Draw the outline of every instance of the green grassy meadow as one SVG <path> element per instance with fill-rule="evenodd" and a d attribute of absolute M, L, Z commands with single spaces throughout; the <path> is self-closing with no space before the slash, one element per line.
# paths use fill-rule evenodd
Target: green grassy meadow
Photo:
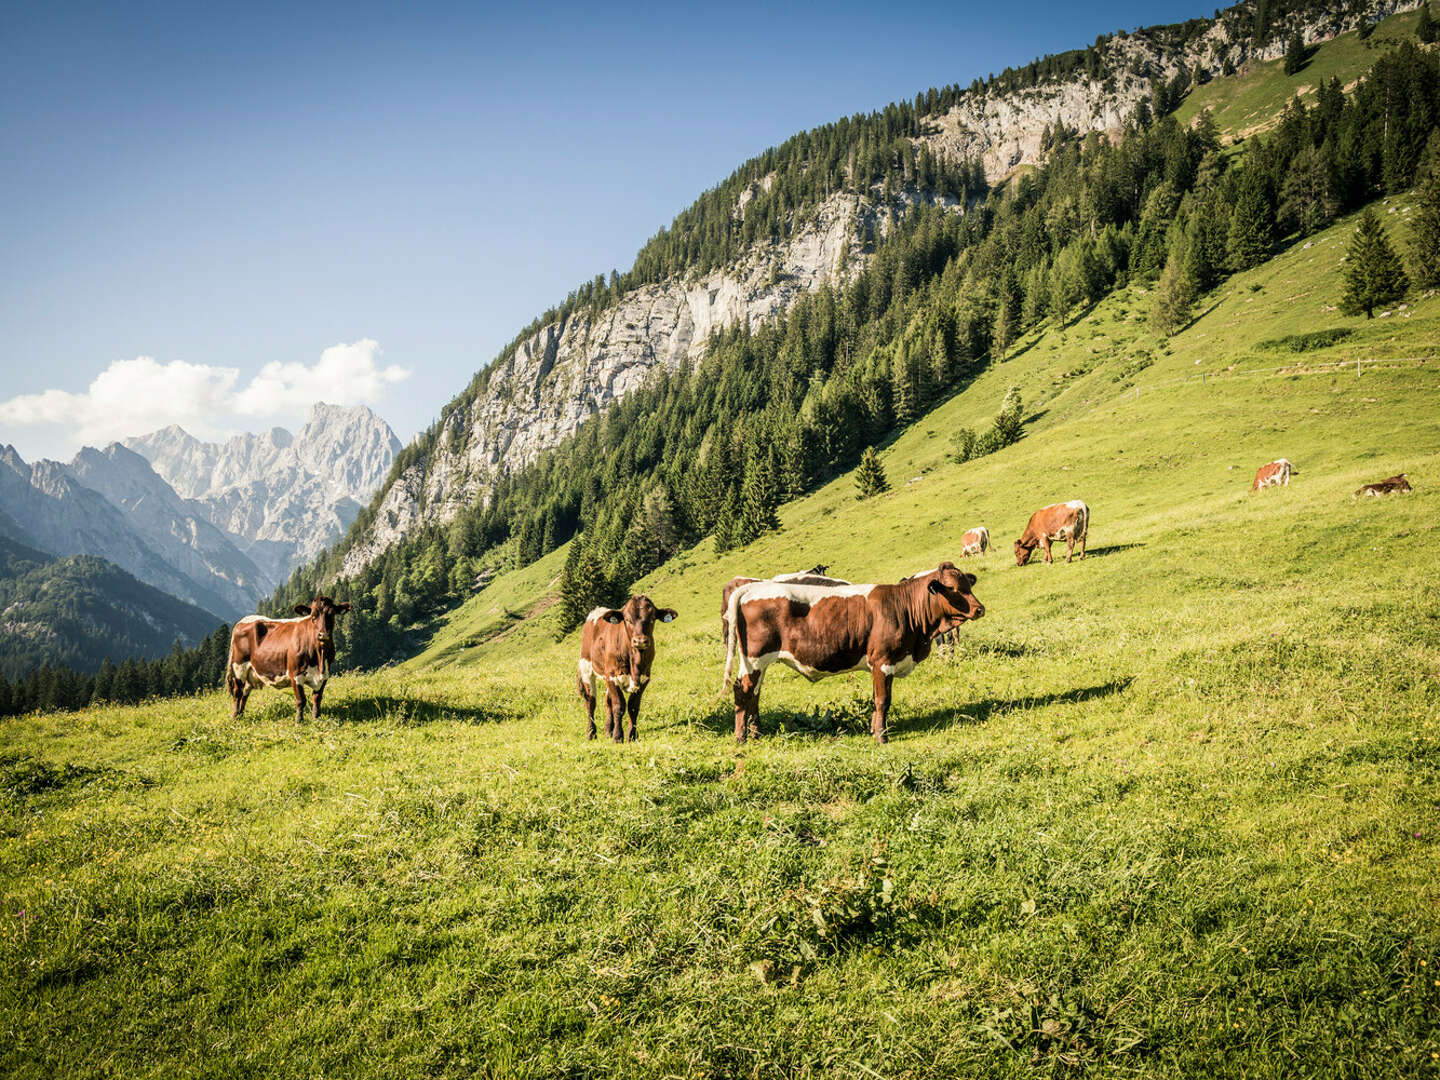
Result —
<path fill-rule="evenodd" d="M 1202 110 L 1209 109 L 1219 128 L 1230 137 L 1246 137 L 1276 124 L 1287 102 L 1298 94 L 1311 103 L 1320 85 L 1334 76 L 1347 88 L 1368 70 L 1385 49 L 1394 47 L 1401 39 L 1414 40 L 1419 11 L 1414 10 L 1392 15 L 1378 22 L 1367 41 L 1352 31 L 1310 47 L 1306 65 L 1292 76 L 1284 75 L 1284 57 L 1251 65 L 1233 77 L 1216 79 L 1191 91 L 1175 113 L 1182 124 L 1192 122 Z"/>
<path fill-rule="evenodd" d="M 883 451 L 893 492 L 861 504 L 847 476 L 784 508 L 782 531 L 717 559 L 707 544 L 677 557 L 638 586 L 681 618 L 662 628 L 638 744 L 587 743 L 573 675 L 578 635 L 557 642 L 550 603 L 564 551 L 500 580 L 446 620 L 422 655 L 396 668 L 334 680 L 321 721 L 295 724 L 288 694 L 256 695 L 238 723 L 220 695 L 10 720 L 0 725 L 0 1071 L 9 1076 L 931 1077 L 936 1076 L 1440 1076 L 1440 299 L 1428 296 L 1371 322 L 1334 313 L 1348 220 L 1207 296 L 1196 322 L 1169 342 L 1148 333 L 1139 289 L 1114 295 L 1065 329 L 1034 336 Z M 720 683 L 719 587 L 735 573 L 768 574 L 824 562 L 848 579 L 888 581 L 956 555 L 961 532 L 988 525 L 997 550 L 971 562 L 988 615 L 896 686 L 887 747 L 869 738 L 869 678 L 851 675 L 812 685 L 783 670 L 766 680 L 760 739 L 737 749 Z M 1078 496 L 1092 506 L 1089 558 L 1017 568 L 1008 549 L 1034 507 Z M 1009 385 L 1020 386 L 1031 420 L 1020 444 L 963 466 L 946 460 L 950 431 L 988 421 Z M 1296 356 L 1262 342 L 1333 326 L 1355 331 L 1336 345 Z M 1249 493 L 1255 467 L 1283 455 L 1300 468 L 1290 488 Z M 1355 501 L 1354 488 L 1402 470 L 1417 488 L 1411 496 Z M 1397 360 L 1359 375 L 1322 365 L 1360 357 Z"/>

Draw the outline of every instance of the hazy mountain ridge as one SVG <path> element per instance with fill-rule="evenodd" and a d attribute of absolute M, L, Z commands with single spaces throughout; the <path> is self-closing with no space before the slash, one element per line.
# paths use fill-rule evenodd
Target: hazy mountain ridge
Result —
<path fill-rule="evenodd" d="M 92 555 L 102 558 L 145 583 L 217 615 L 234 610 L 234 605 L 218 589 L 230 592 L 224 579 L 210 573 L 196 581 L 163 558 L 130 520 L 131 515 L 98 492 L 84 485 L 65 464 L 43 459 L 30 466 L 11 446 L 0 447 L 0 505 L 24 534 L 14 538 L 55 556 Z"/>

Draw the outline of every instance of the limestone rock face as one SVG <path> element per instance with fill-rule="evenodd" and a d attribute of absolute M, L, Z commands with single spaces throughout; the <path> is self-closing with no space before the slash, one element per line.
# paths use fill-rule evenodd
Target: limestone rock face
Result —
<path fill-rule="evenodd" d="M 212 525 L 238 539 L 246 554 L 273 583 L 286 579 L 295 566 L 314 557 L 341 536 L 385 478 L 402 445 L 388 425 L 364 405 L 350 408 L 316 403 L 298 437 L 283 428 L 235 436 L 223 443 L 204 443 L 175 426 L 125 441 L 125 446 L 144 457 L 177 492 L 199 504 Z"/>

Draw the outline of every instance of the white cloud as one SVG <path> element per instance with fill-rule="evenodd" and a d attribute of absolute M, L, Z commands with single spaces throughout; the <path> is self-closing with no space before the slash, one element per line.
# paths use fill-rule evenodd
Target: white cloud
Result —
<path fill-rule="evenodd" d="M 383 397 L 386 386 L 405 380 L 411 372 L 394 364 L 381 370 L 376 362 L 381 352 L 379 344 L 371 339 L 363 339 L 351 344 L 338 344 L 324 350 L 318 363 L 312 366 L 296 363 L 270 362 L 236 398 L 236 410 L 245 415 L 270 416 L 282 411 L 293 411 L 298 401 L 303 412 L 313 403 L 321 400 L 340 405 L 378 402 Z"/>
<path fill-rule="evenodd" d="M 316 364 L 270 362 L 241 389 L 239 369 L 173 361 L 163 364 L 148 356 L 114 362 L 81 393 L 53 389 L 0 401 L 0 427 L 45 427 L 61 437 L 43 440 L 50 445 L 73 451 L 81 445 L 102 445 L 176 423 L 201 439 L 216 439 L 254 427 L 256 417 L 298 423 L 317 400 L 344 405 L 380 403 L 388 386 L 406 379 L 411 372 L 397 365 L 379 368 L 380 345 L 371 339 L 327 347 Z"/>

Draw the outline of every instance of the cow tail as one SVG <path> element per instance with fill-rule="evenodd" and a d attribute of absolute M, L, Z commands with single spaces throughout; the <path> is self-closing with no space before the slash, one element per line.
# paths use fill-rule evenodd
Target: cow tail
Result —
<path fill-rule="evenodd" d="M 730 686 L 736 647 L 738 642 L 738 614 L 741 597 L 748 587 L 743 585 L 732 591 L 727 607 L 726 660 L 719 693 L 723 696 Z"/>
<path fill-rule="evenodd" d="M 1083 544 L 1088 538 L 1088 529 L 1090 522 L 1090 511 L 1087 503 L 1084 507 L 1082 518 L 1081 540 Z"/>

